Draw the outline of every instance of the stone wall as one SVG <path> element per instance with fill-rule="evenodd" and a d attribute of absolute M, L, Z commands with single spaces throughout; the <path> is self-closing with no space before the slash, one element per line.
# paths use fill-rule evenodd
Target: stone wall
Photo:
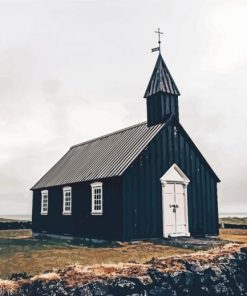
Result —
<path fill-rule="evenodd" d="M 132 263 L 125 265 L 112 265 L 86 267 L 72 266 L 64 270 L 60 270 L 31 278 L 24 274 L 13 275 L 10 282 L 19 284 L 18 290 L 15 286 L 15 292 L 11 295 L 47 295 L 60 296 L 65 295 L 84 296 L 104 295 L 113 296 L 130 295 L 134 296 L 147 295 L 168 295 L 172 296 L 187 295 L 193 296 L 208 295 L 212 296 L 217 295 L 247 295 L 247 247 L 233 245 L 228 248 L 224 247 L 208 252 L 202 252 L 184 256 L 164 259 L 153 259 L 145 264 L 138 264 Z M 9 295 L 7 290 L 2 289 L 2 295 Z"/>

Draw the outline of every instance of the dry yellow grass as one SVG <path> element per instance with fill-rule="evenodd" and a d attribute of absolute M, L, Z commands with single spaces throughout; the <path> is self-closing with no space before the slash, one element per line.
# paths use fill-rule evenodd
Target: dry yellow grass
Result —
<path fill-rule="evenodd" d="M 136 244 L 124 244 L 120 247 L 114 248 L 92 248 L 67 245 L 64 241 L 56 242 L 52 240 L 40 240 L 31 238 L 31 232 L 27 230 L 10 230 L 8 231 L 0 231 L 0 248 L 3 250 L 0 254 L 0 277 L 7 278 L 13 273 L 22 272 L 24 271 L 32 275 L 38 274 L 48 270 L 52 270 L 55 268 L 63 268 L 70 265 L 77 264 L 83 265 L 104 264 L 116 264 L 120 262 L 126 263 L 130 261 L 134 261 L 140 263 L 150 260 L 153 257 L 166 257 L 174 255 L 187 254 L 191 253 L 193 251 L 180 248 L 176 248 L 163 245 L 157 245 L 152 243 L 144 242 Z"/>
<path fill-rule="evenodd" d="M 230 224 L 241 225 L 247 225 L 247 217 L 223 217 L 221 218 L 220 219 L 220 223 Z"/>
<path fill-rule="evenodd" d="M 36 275 L 30 279 L 33 281 L 40 281 L 38 280 L 47 282 L 54 281 L 59 281 L 61 278 L 59 274 L 54 272 L 47 272 L 49 273 L 45 273 L 38 275 Z"/>
<path fill-rule="evenodd" d="M 220 238 L 224 240 L 227 240 L 235 242 L 243 243 L 247 243 L 247 229 L 221 229 L 220 232 Z"/>
<path fill-rule="evenodd" d="M 32 231 L 29 229 L 21 229 L 17 230 L 0 230 L 0 239 L 5 239 L 3 238 L 10 239 L 15 239 L 24 238 L 28 238 L 32 237 Z"/>
<path fill-rule="evenodd" d="M 78 264 L 84 266 L 98 264 L 112 264 L 125 263 L 133 261 L 139 263 L 143 263 L 150 260 L 154 257 L 167 257 L 193 253 L 193 250 L 178 248 L 146 242 L 135 244 L 123 244 L 123 246 L 115 248 L 92 248 L 66 245 L 64 242 L 55 242 L 47 240 L 37 240 L 30 238 L 31 232 L 27 230 L 15 231 L 0 231 L 0 277 L 7 279 L 12 273 L 25 272 L 32 275 L 39 274 L 48 270 L 51 271 L 54 269 L 62 269 L 70 265 Z M 233 229 L 224 229 L 220 231 L 221 239 L 237 242 L 247 243 L 247 230 Z"/>
<path fill-rule="evenodd" d="M 53 268 L 63 268 L 69 265 L 78 264 L 82 265 L 105 264 L 115 264 L 121 262 L 125 263 L 131 261 L 142 263 L 149 260 L 153 257 L 168 257 L 174 255 L 188 254 L 192 252 L 192 250 L 188 250 L 161 245 L 155 245 L 151 243 L 143 243 L 135 245 L 127 245 L 116 248 L 98 248 L 76 247 L 64 247 L 60 248 L 53 247 L 39 250 L 30 248 L 30 247 L 12 254 L 4 258 L 0 255 L 0 276 L 5 278 L 15 272 L 22 272 L 24 271 L 31 274 L 35 274 L 43 272 L 47 270 L 53 270 Z"/>
<path fill-rule="evenodd" d="M 1 280 L 0 278 L 0 295 L 5 295 L 7 294 L 3 294 L 7 291 L 9 296 L 10 295 L 17 291 L 17 289 L 19 285 L 18 284 L 18 283 L 12 281 L 6 280 Z"/>

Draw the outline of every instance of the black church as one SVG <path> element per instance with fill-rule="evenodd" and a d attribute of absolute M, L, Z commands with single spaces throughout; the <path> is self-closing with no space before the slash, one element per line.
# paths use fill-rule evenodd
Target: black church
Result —
<path fill-rule="evenodd" d="M 195 236 L 218 236 L 218 218 L 217 185 L 220 180 L 180 123 L 178 100 L 180 93 L 159 51 L 158 58 L 144 96 L 147 108 L 147 121 L 126 128 L 73 146 L 69 150 L 33 187 L 33 208 L 32 219 L 34 235 L 41 234 L 113 240 L 126 240 L 162 237 Z"/>

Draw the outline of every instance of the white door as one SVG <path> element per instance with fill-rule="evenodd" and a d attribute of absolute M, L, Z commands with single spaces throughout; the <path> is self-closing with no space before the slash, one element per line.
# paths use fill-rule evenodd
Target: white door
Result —
<path fill-rule="evenodd" d="M 183 184 L 177 183 L 167 183 L 162 187 L 163 211 L 163 233 L 164 237 L 175 236 L 189 236 L 188 230 L 187 207 L 187 191 L 186 193 L 187 187 Z"/>

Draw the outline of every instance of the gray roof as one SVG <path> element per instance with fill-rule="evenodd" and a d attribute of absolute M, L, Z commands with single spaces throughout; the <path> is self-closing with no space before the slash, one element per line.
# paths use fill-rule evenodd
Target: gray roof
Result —
<path fill-rule="evenodd" d="M 153 138 L 162 128 L 166 124 L 160 124 L 150 127 L 149 128 L 145 122 L 118 131 L 71 147 L 69 151 L 31 188 L 33 189 L 37 189 L 80 182 L 100 179 L 109 177 L 120 176 L 133 161 L 141 152 Z"/>
<path fill-rule="evenodd" d="M 149 82 L 148 86 L 144 95 L 144 98 L 147 98 L 159 92 L 163 92 L 169 94 L 176 95 L 180 95 L 180 93 L 168 69 L 160 53 L 159 55 L 156 64 Z"/>

